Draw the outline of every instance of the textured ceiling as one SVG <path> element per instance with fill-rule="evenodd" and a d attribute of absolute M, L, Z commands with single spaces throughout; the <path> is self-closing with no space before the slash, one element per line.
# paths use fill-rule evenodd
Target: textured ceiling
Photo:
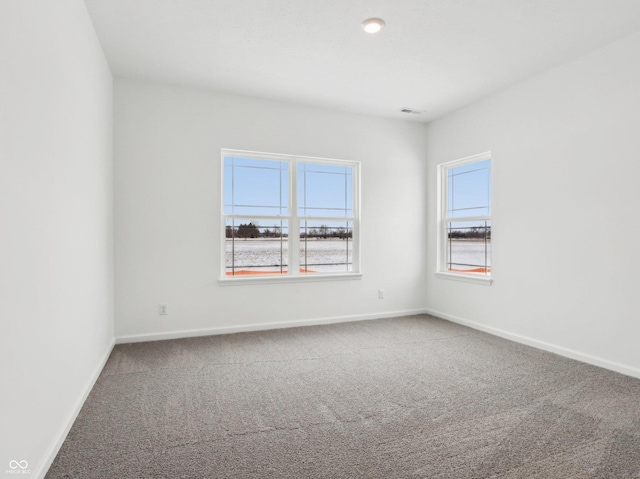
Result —
<path fill-rule="evenodd" d="M 640 29 L 640 0 L 85 0 L 114 75 L 199 87 L 419 121 L 427 121 Z M 384 18 L 386 26 L 378 35 L 368 35 L 360 28 L 360 21 L 373 16 Z M 402 106 L 426 111 L 418 117 L 397 112 Z"/>

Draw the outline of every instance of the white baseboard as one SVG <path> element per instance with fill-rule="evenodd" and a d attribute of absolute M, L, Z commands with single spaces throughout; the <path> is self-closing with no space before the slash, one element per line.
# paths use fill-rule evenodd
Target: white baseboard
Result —
<path fill-rule="evenodd" d="M 115 344 L 115 339 L 112 339 L 100 361 L 87 381 L 82 391 L 80 396 L 76 402 L 67 419 L 64 427 L 52 443 L 44 456 L 44 458 L 35 471 L 34 478 L 43 479 L 50 467 L 59 451 L 79 413 L 95 383 L 103 369 L 108 359 Z"/>
<path fill-rule="evenodd" d="M 166 332 L 116 336 L 116 344 L 120 344 L 192 337 L 235 333 L 306 326 L 348 322 L 423 314 L 425 310 L 415 310 L 395 311 L 391 312 L 331 317 L 300 320 L 250 324 L 234 326 L 224 326 L 200 329 L 182 330 Z"/>
<path fill-rule="evenodd" d="M 424 313 L 449 321 L 476 329 L 497 336 L 520 343 L 557 354 L 565 357 L 607 369 L 636 378 L 640 378 L 640 369 L 629 366 L 588 354 L 580 352 L 554 344 L 538 340 L 485 325 L 454 316 L 449 314 L 425 308 Z"/>

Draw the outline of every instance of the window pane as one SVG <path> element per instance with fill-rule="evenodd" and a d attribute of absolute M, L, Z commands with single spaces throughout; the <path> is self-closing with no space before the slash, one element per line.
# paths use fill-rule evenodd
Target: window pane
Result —
<path fill-rule="evenodd" d="M 240 219 L 227 219 L 225 230 L 225 271 L 227 276 L 269 274 L 287 274 L 288 256 L 288 223 L 284 220 L 260 222 L 252 218 Z"/>
<path fill-rule="evenodd" d="M 457 218 L 473 216 L 491 216 L 490 203 L 491 192 L 490 175 L 491 159 L 470 164 L 447 169 L 447 218 Z"/>
<path fill-rule="evenodd" d="M 491 221 L 482 221 L 480 222 L 452 222 L 447 224 L 446 261 L 446 266 L 448 271 L 469 273 L 490 274 L 491 270 Z"/>
<path fill-rule="evenodd" d="M 341 166 L 324 164 L 298 163 L 298 215 L 303 216 L 348 217 L 353 217 L 353 168 L 349 166 Z"/>
<path fill-rule="evenodd" d="M 224 214 L 259 215 L 288 215 L 288 162 L 284 161 L 249 159 L 251 158 L 224 157 Z"/>
<path fill-rule="evenodd" d="M 353 222 L 345 221 L 328 222 L 327 221 L 300 221 L 300 273 L 325 273 L 348 272 L 353 271 Z"/>

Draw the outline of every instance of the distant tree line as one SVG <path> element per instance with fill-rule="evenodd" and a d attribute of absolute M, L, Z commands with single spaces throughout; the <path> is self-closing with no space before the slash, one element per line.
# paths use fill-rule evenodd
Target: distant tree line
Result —
<path fill-rule="evenodd" d="M 491 239 L 491 227 L 473 227 L 462 229 L 456 229 L 449 231 L 448 236 L 449 239 L 484 239 L 486 234 L 486 239 Z"/>
<path fill-rule="evenodd" d="M 276 238 L 281 236 L 281 228 L 277 226 L 270 227 L 261 227 L 251 222 L 247 224 L 241 224 L 237 227 L 226 226 L 226 238 Z M 319 227 L 309 229 L 300 233 L 300 238 L 306 238 L 325 239 L 334 238 L 345 239 L 352 238 L 352 230 L 348 230 L 343 227 L 332 227 L 325 225 L 320 225 Z M 288 236 L 285 232 L 282 236 L 286 237 Z"/>
<path fill-rule="evenodd" d="M 263 237 L 263 233 L 261 233 L 257 225 L 251 223 L 245 224 L 240 224 L 237 228 L 233 228 L 230 226 L 226 226 L 226 238 L 230 238 L 234 237 L 239 238 L 258 238 Z"/>
<path fill-rule="evenodd" d="M 352 230 L 341 227 L 330 227 L 326 225 L 321 225 L 318 227 L 309 229 L 305 232 L 306 231 L 301 232 L 300 237 L 303 238 L 310 238 L 323 239 L 334 238 L 343 239 L 352 238 Z"/>

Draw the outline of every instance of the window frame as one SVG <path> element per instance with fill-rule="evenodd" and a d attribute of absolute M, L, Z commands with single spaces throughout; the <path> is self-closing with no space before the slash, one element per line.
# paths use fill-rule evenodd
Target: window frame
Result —
<path fill-rule="evenodd" d="M 438 202 L 437 235 L 437 257 L 436 276 L 443 279 L 456 280 L 490 286 L 493 282 L 492 271 L 488 274 L 469 273 L 456 271 L 452 272 L 447 269 L 448 224 L 452 222 L 483 221 L 490 221 L 493 228 L 492 216 L 493 210 L 493 174 L 494 160 L 490 151 L 437 165 L 437 186 Z M 448 203 L 448 170 L 487 160 L 491 162 L 489 181 L 490 189 L 489 215 L 482 215 L 451 218 L 447 217 Z"/>
<path fill-rule="evenodd" d="M 360 189 L 360 162 L 356 161 L 260 152 L 221 148 L 221 190 L 220 215 L 221 261 L 219 282 L 223 285 L 326 281 L 360 279 L 362 275 L 360 256 L 360 220 L 361 212 Z M 287 215 L 225 214 L 225 156 L 240 156 L 257 160 L 283 161 L 288 163 L 288 194 Z M 248 275 L 228 276 L 226 272 L 226 221 L 232 218 L 238 219 L 277 220 L 285 219 L 288 223 L 288 251 L 287 274 Z M 298 206 L 298 167 L 300 163 L 345 166 L 352 167 L 352 204 L 353 212 L 351 217 L 335 217 L 299 215 Z M 300 223 L 305 220 L 348 221 L 352 222 L 352 271 L 329 273 L 300 273 Z"/>

